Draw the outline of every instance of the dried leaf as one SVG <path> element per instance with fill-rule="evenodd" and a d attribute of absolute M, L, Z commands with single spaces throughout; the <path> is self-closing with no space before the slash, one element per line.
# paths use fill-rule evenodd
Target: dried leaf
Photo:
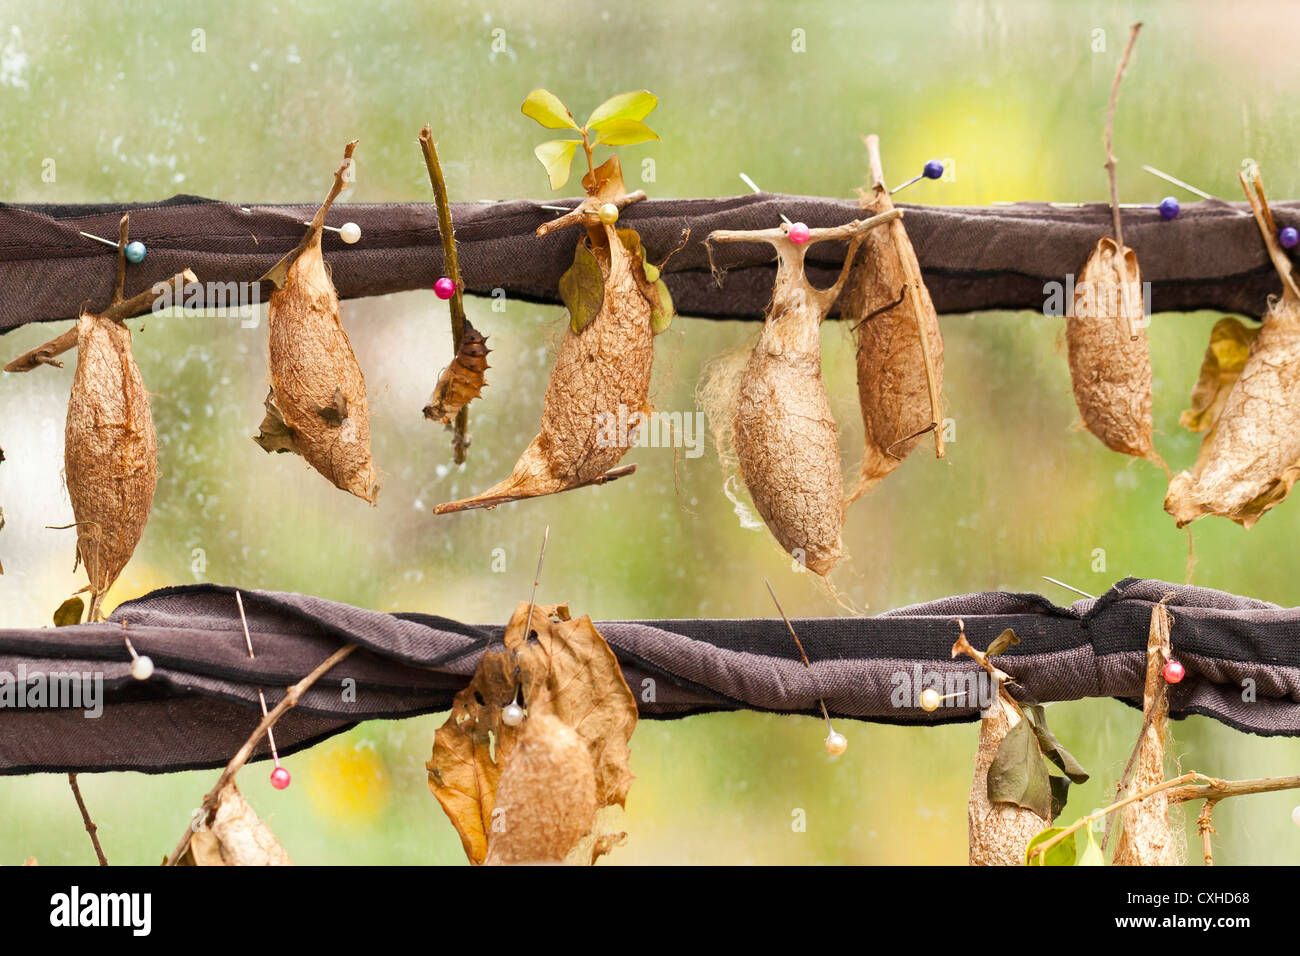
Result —
<path fill-rule="evenodd" d="M 986 656 L 992 656 L 1000 654 L 1006 651 L 1009 647 L 1017 645 L 1021 642 L 1012 629 L 1008 628 L 1003 631 L 989 646 L 986 652 Z"/>
<path fill-rule="evenodd" d="M 1032 727 L 1027 720 L 1020 720 L 1007 733 L 1000 743 L 987 775 L 987 795 L 991 803 L 1009 803 L 1032 810 L 1044 820 L 1050 820 L 1052 795 L 1047 771 Z"/>
<path fill-rule="evenodd" d="M 575 334 L 581 332 L 600 312 L 603 305 L 605 292 L 605 278 L 600 265 L 587 242 L 587 238 L 583 235 L 577 244 L 572 264 L 560 278 L 558 288 L 562 300 L 570 312 L 570 328 Z"/>
<path fill-rule="evenodd" d="M 257 434 L 253 440 L 269 453 L 277 453 L 290 452 L 296 454 L 302 454 L 295 443 L 292 430 L 288 427 L 275 403 L 274 388 L 269 388 L 264 404 L 266 415 Z"/>
<path fill-rule="evenodd" d="M 1255 218 L 1283 281 L 1283 296 L 1271 302 L 1235 382 L 1222 384 L 1229 389 L 1225 399 L 1215 395 L 1210 404 L 1222 406 L 1216 417 L 1206 416 L 1211 422 L 1193 470 L 1180 472 L 1170 482 L 1164 506 L 1181 527 L 1205 515 L 1220 515 L 1248 528 L 1287 497 L 1300 472 L 1300 297 L 1295 292 L 1289 261 L 1269 224 L 1271 217 L 1261 192 Z M 1249 334 L 1220 322 L 1215 328 L 1222 344 L 1225 337 L 1245 339 Z M 1204 383 L 1210 359 L 1208 352 L 1201 376 Z M 1234 358 L 1240 350 L 1229 345 L 1228 350 Z"/>
<path fill-rule="evenodd" d="M 1089 778 L 1089 774 L 1073 756 L 1060 743 L 1048 728 L 1045 708 L 1040 705 L 1024 705 L 1023 709 L 1028 716 L 1042 754 L 1064 772 L 1068 780 L 1075 783 L 1085 783 Z"/>
<path fill-rule="evenodd" d="M 1120 249 L 1108 236 L 1099 241 L 1080 274 L 1066 332 L 1070 370 L 1076 404 L 1086 427 L 1110 449 L 1149 460 L 1164 467 L 1152 441 L 1152 374 L 1146 336 L 1140 271 L 1136 254 L 1131 248 Z"/>
<path fill-rule="evenodd" d="M 968 807 L 969 861 L 971 865 L 1019 865 L 1023 862 L 1027 843 L 1044 828 L 1045 816 L 1017 804 L 992 802 L 988 791 L 989 771 L 1008 733 L 1020 720 L 1012 707 L 1000 697 L 985 713 L 982 720 Z"/>
<path fill-rule="evenodd" d="M 842 298 L 842 314 L 851 324 L 855 342 L 858 394 L 865 434 L 863 455 L 858 479 L 849 492 L 849 501 L 854 501 L 897 468 L 935 424 L 921 339 L 922 330 L 929 341 L 937 388 L 943 389 L 943 338 L 931 297 L 922 281 L 916 290 L 921 309 L 918 315 L 910 288 L 910 278 L 922 275 L 915 252 L 901 220 L 867 234 Z M 886 192 L 859 200 L 864 216 L 881 215 L 894 207 Z"/>
<path fill-rule="evenodd" d="M 555 819 L 556 807 L 586 807 L 584 774 L 572 767 L 573 745 L 549 723 L 552 717 L 582 743 L 592 788 L 591 814 L 608 805 L 622 805 L 633 777 L 628 769 L 628 743 L 636 723 L 636 705 L 614 655 L 587 617 L 571 621 L 567 606 L 534 606 L 530 628 L 523 623 L 529 604 L 521 602 L 505 631 L 505 651 L 484 653 L 469 686 L 456 696 L 448 721 L 436 732 L 432 757 L 428 764 L 430 788 L 458 831 L 470 862 L 478 864 L 488 859 L 497 835 L 519 826 L 499 853 L 505 862 L 538 851 L 542 821 Z M 563 848 L 547 842 L 548 859 L 562 859 L 591 827 L 591 816 L 580 815 L 585 827 L 575 834 L 564 828 Z M 517 693 L 528 710 L 523 727 L 511 727 L 501 720 L 501 708 L 515 700 Z M 580 784 L 573 790 L 541 782 L 552 779 L 545 765 L 550 759 L 561 760 L 568 769 L 564 775 Z M 542 723 L 524 767 L 516 771 L 513 763 L 523 736 L 536 721 Z M 498 807 L 498 795 L 511 800 L 510 805 Z M 538 804 L 524 811 L 524 803 Z"/>
<path fill-rule="evenodd" d="M 369 411 L 364 378 L 342 323 L 339 301 L 321 254 L 321 227 L 313 227 L 287 267 L 283 285 L 272 292 L 269 310 L 270 379 L 276 407 L 299 452 L 310 465 L 338 487 L 373 504 L 379 487 L 371 455 Z M 345 165 L 335 174 L 335 185 L 322 208 L 327 209 L 342 184 L 341 175 L 351 157 L 352 143 L 345 154 Z"/>
<path fill-rule="evenodd" d="M 611 156 L 607 161 L 583 176 L 582 183 L 588 195 L 601 203 L 608 202 L 615 202 L 626 195 L 626 191 L 620 162 L 617 156 Z"/>
<path fill-rule="evenodd" d="M 1259 327 L 1250 328 L 1234 317 L 1224 317 L 1217 322 L 1212 330 L 1198 380 L 1191 394 L 1190 407 L 1181 414 L 1179 423 L 1192 432 L 1204 432 L 1211 428 L 1218 419 L 1232 387 L 1244 368 L 1252 346 L 1259 334 Z"/>
<path fill-rule="evenodd" d="M 92 619 L 104 595 L 130 559 L 147 523 L 157 482 L 157 443 L 148 395 L 132 353 L 130 331 L 122 322 L 84 313 L 77 324 L 77 365 L 68 407 L 65 434 L 65 478 L 77 525 L 77 553 L 90 578 Z"/>
<path fill-rule="evenodd" d="M 486 347 L 486 339 L 466 319 L 461 345 L 457 355 L 441 374 L 429 402 L 423 410 L 424 417 L 445 424 L 450 424 L 462 408 L 480 395 L 486 386 L 485 373 L 488 368 L 487 357 L 491 350 Z"/>
<path fill-rule="evenodd" d="M 268 827 L 263 823 L 242 796 L 232 780 L 220 794 L 209 826 L 192 833 L 187 853 L 178 860 L 179 865 L 212 866 L 279 866 L 292 865 L 290 858 Z"/>
<path fill-rule="evenodd" d="M 74 596 L 64 601 L 56 610 L 53 615 L 53 623 L 55 627 L 71 626 L 80 624 L 85 608 L 84 603 L 81 598 Z"/>

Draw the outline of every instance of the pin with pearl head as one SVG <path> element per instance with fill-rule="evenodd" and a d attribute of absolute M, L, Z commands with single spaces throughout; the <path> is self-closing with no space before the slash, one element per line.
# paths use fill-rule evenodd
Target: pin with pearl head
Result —
<path fill-rule="evenodd" d="M 521 685 L 516 683 L 515 694 L 513 700 L 502 708 L 502 722 L 511 727 L 518 727 L 523 723 L 526 713 L 520 699 Z M 541 573 L 549 535 L 549 524 L 545 529 L 536 570 L 528 609 L 524 622 L 524 627 L 531 633 L 531 623 L 537 590 L 539 586 Z"/>
<path fill-rule="evenodd" d="M 810 241 L 811 235 L 809 226 L 802 222 L 793 222 L 783 213 L 778 213 L 782 221 L 788 237 L 793 244 L 802 245 Z M 738 176 L 753 192 L 758 193 L 764 191 L 746 173 L 742 172 Z"/>
<path fill-rule="evenodd" d="M 847 748 L 847 738 L 833 728 L 826 705 L 823 698 L 819 697 L 818 702 L 828 729 L 828 734 L 824 742 L 826 752 L 833 757 L 837 757 L 843 754 Z M 766 586 L 794 642 L 804 666 L 811 671 L 811 666 L 803 646 L 789 619 L 781 605 L 770 582 L 765 578 Z"/>
<path fill-rule="evenodd" d="M 342 227 L 321 226 L 324 230 L 338 233 L 343 242 L 350 244 L 354 244 L 360 240 L 361 236 L 361 230 L 358 224 L 354 222 L 347 222 Z M 309 226 L 311 225 L 311 221 L 306 221 L 302 224 Z"/>
<path fill-rule="evenodd" d="M 127 243 L 123 251 L 125 259 L 132 264 L 137 264 L 145 260 L 147 249 L 144 243 L 134 240 Z M 79 235 L 115 248 L 119 246 L 118 242 L 106 239 L 80 230 Z"/>
<path fill-rule="evenodd" d="M 127 621 L 123 618 L 122 625 L 125 645 L 132 659 L 130 670 L 131 676 L 138 681 L 148 680 L 154 674 L 154 665 L 150 657 L 138 654 L 126 633 Z"/>
<path fill-rule="evenodd" d="M 288 770 L 281 766 L 272 730 L 269 726 L 266 733 L 274 764 L 274 768 L 270 776 L 271 785 L 278 790 L 285 790 L 291 784 L 291 776 Z M 250 659 L 255 659 L 241 594 L 236 590 L 235 595 L 247 648 Z M 263 719 L 267 717 L 268 711 L 263 691 L 259 686 L 258 691 L 259 701 Z"/>

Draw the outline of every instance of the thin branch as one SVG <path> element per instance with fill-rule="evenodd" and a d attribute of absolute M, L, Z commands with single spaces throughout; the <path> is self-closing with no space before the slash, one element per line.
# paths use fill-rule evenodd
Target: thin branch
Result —
<path fill-rule="evenodd" d="M 1117 160 L 1113 152 L 1113 122 L 1120 85 L 1139 32 L 1143 24 L 1139 22 L 1132 25 L 1131 32 L 1123 52 L 1113 81 L 1108 104 L 1105 124 L 1104 143 L 1107 155 L 1106 168 L 1109 180 L 1114 234 L 1115 239 L 1122 255 L 1124 247 L 1116 170 Z"/>
<path fill-rule="evenodd" d="M 533 494 L 515 495 L 506 494 L 485 498 L 474 498 L 437 505 L 434 510 L 434 514 L 446 514 L 493 507 L 503 504 L 545 496 Z M 634 464 L 628 464 L 611 469 L 593 478 L 548 494 L 556 494 L 593 485 L 602 485 L 632 474 L 638 467 Z"/>
<path fill-rule="evenodd" d="M 119 226 L 119 238 L 117 246 L 116 267 L 116 274 L 112 305 L 121 302 L 125 297 L 124 290 L 125 286 L 126 264 L 125 250 L 128 243 L 129 223 L 129 214 L 123 214 Z"/>
<path fill-rule="evenodd" d="M 174 303 L 180 298 L 178 294 L 185 284 L 196 282 L 198 278 L 193 271 L 187 268 L 164 282 L 157 283 L 127 300 L 115 302 L 99 316 L 114 321 L 121 321 L 151 310 L 159 299 L 170 297 Z"/>
<path fill-rule="evenodd" d="M 1258 166 L 1251 168 L 1249 180 L 1246 171 L 1239 172 L 1239 178 L 1273 264 L 1283 282 L 1285 294 L 1300 301 L 1300 291 L 1293 276 L 1293 268 L 1290 258 L 1278 241 L 1276 227 L 1264 192 Z"/>
<path fill-rule="evenodd" d="M 4 371 L 18 373 L 30 371 L 43 364 L 62 367 L 63 363 L 55 360 L 53 357 L 77 347 L 77 325 L 75 324 L 55 338 L 20 355 L 4 366 Z"/>
<path fill-rule="evenodd" d="M 214 810 L 224 789 L 250 757 L 257 744 L 286 712 L 295 706 L 302 694 L 329 670 L 357 649 L 357 644 L 348 644 L 335 651 L 306 676 L 288 689 L 285 696 L 260 722 L 222 772 L 216 784 L 205 797 L 200 809 L 204 819 Z M 167 865 L 175 866 L 188 847 L 194 831 L 188 825 L 185 833 L 167 861 Z"/>
<path fill-rule="evenodd" d="M 1287 776 L 1257 778 L 1235 781 L 1229 781 L 1198 775 L 1206 783 L 1199 785 L 1184 787 L 1169 793 L 1169 801 L 1173 803 L 1202 799 L 1218 801 L 1229 797 L 1287 790 L 1300 788 L 1300 774 Z"/>
<path fill-rule="evenodd" d="M 902 218 L 903 212 L 897 209 L 892 210 L 863 220 L 855 220 L 839 226 L 810 229 L 810 237 L 806 246 L 825 241 L 853 239 L 878 226 Z M 766 242 L 773 243 L 788 241 L 788 227 L 754 230 L 713 230 L 707 239 L 712 242 Z"/>
<path fill-rule="evenodd" d="M 1198 816 L 1197 823 L 1197 828 L 1202 839 L 1204 862 L 1204 866 L 1214 866 L 1211 836 L 1217 833 L 1212 823 L 1212 814 L 1217 801 L 1213 800 L 1207 800 Z"/>
<path fill-rule="evenodd" d="M 333 202 L 346 186 L 346 172 L 350 168 L 354 151 L 358 141 L 354 140 L 346 144 L 342 163 L 337 169 L 330 189 L 324 201 L 309 224 L 306 232 L 296 247 L 279 260 L 273 267 L 260 277 L 259 281 L 271 281 L 278 287 L 283 286 L 288 270 L 293 263 L 314 241 L 318 241 L 324 225 L 325 218 Z"/>
<path fill-rule="evenodd" d="M 1124 806 L 1144 799 L 1158 793 L 1191 783 L 1196 780 L 1213 780 L 1203 774 L 1193 771 L 1129 794 L 1106 807 L 1089 814 L 1062 830 L 1051 838 L 1035 846 L 1030 857 L 1042 854 L 1074 833 L 1098 819 Z"/>
<path fill-rule="evenodd" d="M 598 208 L 606 203 L 589 195 L 570 211 L 537 227 L 535 234 L 542 237 L 560 229 L 579 224 L 592 225 L 598 223 Z M 634 203 L 648 199 L 644 190 L 637 190 L 610 201 L 621 210 Z"/>
<path fill-rule="evenodd" d="M 68 777 L 70 786 L 81 814 L 84 825 L 93 845 L 100 867 L 109 865 L 97 835 L 97 827 L 92 820 L 81 793 L 76 774 L 70 773 Z"/>
<path fill-rule="evenodd" d="M 463 301 L 462 284 L 450 205 L 443 175 L 430 127 L 426 124 L 421 130 L 418 138 L 435 199 L 446 274 L 454 284 L 453 294 L 449 302 L 450 321 L 453 344 L 453 355 L 459 355 L 463 343 L 466 318 Z M 467 437 L 468 403 L 458 411 L 454 422 L 452 444 L 455 464 L 462 464 L 466 461 L 469 442 Z"/>

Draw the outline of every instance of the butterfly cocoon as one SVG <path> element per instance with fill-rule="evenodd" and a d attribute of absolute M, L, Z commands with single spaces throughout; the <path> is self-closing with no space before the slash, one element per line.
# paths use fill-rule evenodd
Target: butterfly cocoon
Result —
<path fill-rule="evenodd" d="M 77 364 L 67 410 L 65 433 L 65 479 L 77 526 L 77 555 L 89 575 L 92 619 L 103 597 L 131 557 L 143 533 L 150 511 L 158 477 L 156 435 L 148 396 L 132 352 L 130 330 L 118 320 L 84 313 L 77 324 Z"/>
<path fill-rule="evenodd" d="M 1152 411 L 1152 373 L 1145 328 L 1141 279 L 1136 253 L 1107 237 L 1098 242 L 1079 276 L 1066 331 L 1069 364 L 1075 401 L 1086 428 L 1112 450 L 1148 460 L 1165 467 L 1153 444 Z"/>

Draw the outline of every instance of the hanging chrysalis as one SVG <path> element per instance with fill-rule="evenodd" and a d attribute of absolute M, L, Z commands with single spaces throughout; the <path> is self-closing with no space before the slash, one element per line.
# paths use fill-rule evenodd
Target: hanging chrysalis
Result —
<path fill-rule="evenodd" d="M 794 227 L 751 231 L 714 231 L 709 238 L 711 242 L 768 241 L 778 253 L 777 273 L 764 327 L 745 364 L 740 379 L 726 440 L 734 451 L 740 474 L 761 517 L 783 548 L 812 571 L 827 576 L 841 558 L 844 505 L 837 430 L 822 377 L 820 326 L 844 285 L 864 234 L 872 228 L 900 217 L 902 212 L 895 211 L 836 228 L 814 230 L 800 243 L 790 237 Z M 850 239 L 848 253 L 836 283 L 824 291 L 812 287 L 804 272 L 804 258 L 809 244 L 832 239 Z"/>
<path fill-rule="evenodd" d="M 344 161 L 335 174 L 333 186 L 297 248 L 293 250 L 262 278 L 276 283 L 269 306 L 269 341 L 271 393 L 267 400 L 268 415 L 255 439 L 268 451 L 295 451 L 336 486 L 373 504 L 379 488 L 370 450 L 369 410 L 364 378 L 340 319 L 340 303 L 323 260 L 321 240 L 326 212 L 343 188 L 356 141 L 345 148 Z"/>
<path fill-rule="evenodd" d="M 1180 473 L 1171 480 L 1164 506 L 1181 527 L 1207 514 L 1220 515 L 1248 527 L 1287 497 L 1300 472 L 1300 298 L 1289 257 L 1281 247 L 1258 173 L 1254 168 L 1251 181 L 1242 172 L 1241 179 L 1271 259 L 1282 281 L 1282 296 L 1271 301 L 1258 332 L 1253 338 L 1244 329 L 1216 326 L 1221 351 L 1226 339 L 1237 342 L 1236 352 L 1247 349 L 1245 361 L 1234 375 L 1232 356 L 1224 356 L 1224 373 L 1218 374 L 1214 397 L 1196 397 L 1197 407 L 1205 409 L 1195 422 L 1208 430 L 1193 470 Z M 1226 389 L 1226 400 L 1218 397 Z"/>
<path fill-rule="evenodd" d="M 458 353 L 440 376 L 430 399 L 423 412 L 425 418 L 444 424 L 450 424 L 462 408 L 475 398 L 479 397 L 486 386 L 485 373 L 488 368 L 487 357 L 491 350 L 486 347 L 486 338 L 466 320 L 462 342 Z"/>

